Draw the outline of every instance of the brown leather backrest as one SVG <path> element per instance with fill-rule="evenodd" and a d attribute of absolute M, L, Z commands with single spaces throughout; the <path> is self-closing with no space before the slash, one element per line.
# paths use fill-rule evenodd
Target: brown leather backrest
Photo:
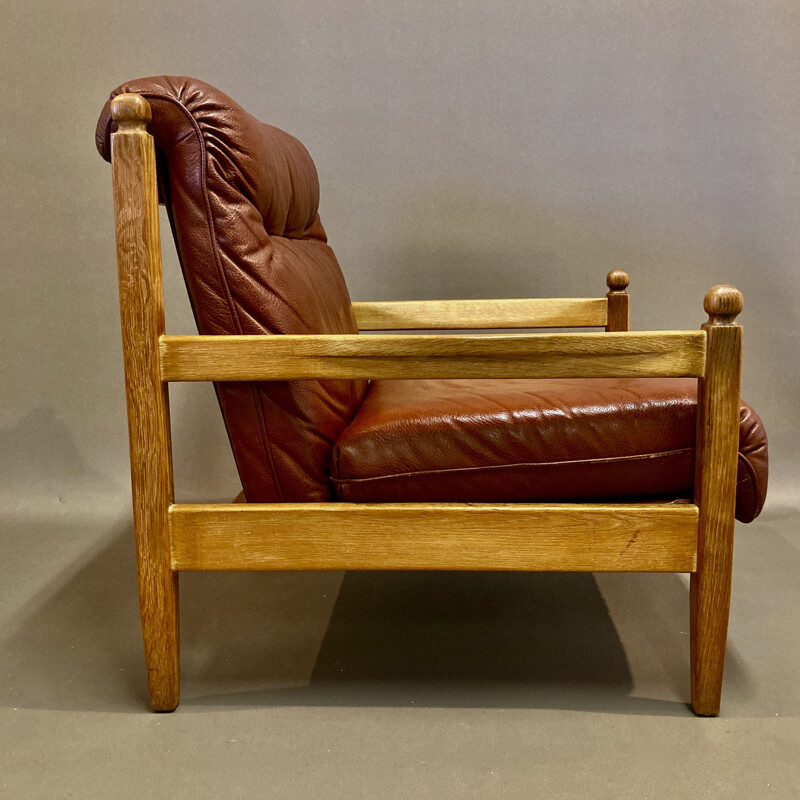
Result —
<path fill-rule="evenodd" d="M 220 91 L 194 78 L 161 76 L 130 81 L 114 90 L 111 97 L 127 91 L 142 94 L 152 106 L 152 122 L 149 126 L 158 150 L 162 201 L 167 205 L 180 260 L 199 331 L 204 334 L 325 334 L 358 332 L 345 282 L 318 216 L 319 185 L 314 164 L 302 144 L 281 130 L 258 121 Z M 293 381 L 217 384 L 217 393 L 247 499 L 252 502 L 330 500 L 328 463 L 332 446 L 360 405 L 366 386 L 362 381 Z M 107 102 L 97 123 L 97 148 L 108 161 L 113 124 Z"/>

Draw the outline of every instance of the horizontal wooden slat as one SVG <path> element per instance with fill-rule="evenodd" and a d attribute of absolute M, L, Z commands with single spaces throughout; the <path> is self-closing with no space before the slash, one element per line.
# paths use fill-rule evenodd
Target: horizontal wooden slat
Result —
<path fill-rule="evenodd" d="M 534 299 L 487 299 L 374 302 L 353 302 L 352 307 L 360 330 L 414 330 L 579 327 L 604 327 L 607 322 L 607 298 L 538 298 Z"/>
<path fill-rule="evenodd" d="M 272 570 L 409 569 L 564 571 L 663 571 L 690 572 L 695 570 L 698 512 L 695 505 L 600 505 L 578 504 L 553 505 L 417 504 L 322 504 L 273 504 L 173 505 L 169 513 L 172 565 L 174 570 Z"/>
<path fill-rule="evenodd" d="M 390 335 L 180 336 L 161 336 L 162 381 L 201 381 L 286 380 L 308 378 L 369 378 L 373 379 L 462 378 L 702 376 L 705 356 L 705 333 L 701 331 L 677 332 L 652 332 L 468 335 Z"/>

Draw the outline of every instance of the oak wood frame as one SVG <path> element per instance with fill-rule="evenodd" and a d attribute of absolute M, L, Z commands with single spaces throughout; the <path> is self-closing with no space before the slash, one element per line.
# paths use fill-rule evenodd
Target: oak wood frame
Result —
<path fill-rule="evenodd" d="M 619 269 L 608 274 L 606 298 L 355 303 L 354 310 L 361 329 L 382 330 L 566 327 L 605 327 L 607 333 L 471 335 L 280 336 L 165 336 L 155 157 L 152 137 L 146 131 L 151 109 L 143 96 L 129 94 L 116 97 L 111 110 L 119 130 L 110 136 L 140 606 L 152 709 L 174 710 L 179 700 L 178 573 L 182 570 L 403 569 L 609 571 L 666 571 L 691 573 L 691 702 L 697 715 L 715 715 L 719 709 L 730 597 L 738 428 L 741 328 L 734 323 L 743 299 L 734 287 L 716 286 L 704 298 L 709 320 L 700 331 L 628 333 L 628 276 Z M 174 505 L 167 382 L 178 380 L 274 380 L 333 377 L 374 378 L 600 376 L 695 376 L 699 382 L 695 497 L 690 504 L 351 504 L 347 503 Z"/>

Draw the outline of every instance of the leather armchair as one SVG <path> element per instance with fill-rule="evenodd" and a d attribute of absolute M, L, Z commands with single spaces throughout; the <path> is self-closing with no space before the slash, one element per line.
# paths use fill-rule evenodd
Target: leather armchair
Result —
<path fill-rule="evenodd" d="M 709 320 L 699 331 L 629 332 L 627 273 L 609 272 L 605 298 L 353 303 L 317 212 L 319 190 L 315 168 L 305 148 L 290 135 L 258 121 L 220 91 L 192 78 L 157 77 L 131 81 L 112 92 L 97 126 L 97 149 L 112 165 L 141 611 L 152 706 L 171 711 L 179 701 L 177 574 L 188 569 L 425 569 L 674 571 L 691 573 L 692 704 L 698 715 L 717 714 L 719 707 L 729 605 L 734 516 L 747 523 L 762 510 L 767 486 L 767 439 L 758 415 L 739 399 L 742 295 L 731 286 L 715 286 L 704 298 Z M 180 380 L 213 380 L 244 489 L 240 503 L 197 505 L 174 504 L 167 385 Z M 200 336 L 165 336 L 157 203 L 166 205 Z M 360 337 L 359 331 L 555 328 L 603 328 L 600 332 L 492 334 L 377 334 Z"/>

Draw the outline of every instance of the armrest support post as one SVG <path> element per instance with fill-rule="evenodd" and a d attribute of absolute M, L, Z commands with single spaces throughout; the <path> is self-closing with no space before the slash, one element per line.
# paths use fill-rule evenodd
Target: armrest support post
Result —
<path fill-rule="evenodd" d="M 608 307 L 606 331 L 629 331 L 629 296 L 626 291 L 629 284 L 629 275 L 622 270 L 616 269 L 608 273 L 606 281 L 609 290 L 606 295 Z"/>
<path fill-rule="evenodd" d="M 715 286 L 705 296 L 704 307 L 710 318 L 702 327 L 707 336 L 706 372 L 698 382 L 695 501 L 699 508 L 697 571 L 691 577 L 691 657 L 692 703 L 696 714 L 717 715 L 719 711 L 730 602 L 738 447 L 742 328 L 734 322 L 743 305 L 742 294 L 732 286 Z"/>

